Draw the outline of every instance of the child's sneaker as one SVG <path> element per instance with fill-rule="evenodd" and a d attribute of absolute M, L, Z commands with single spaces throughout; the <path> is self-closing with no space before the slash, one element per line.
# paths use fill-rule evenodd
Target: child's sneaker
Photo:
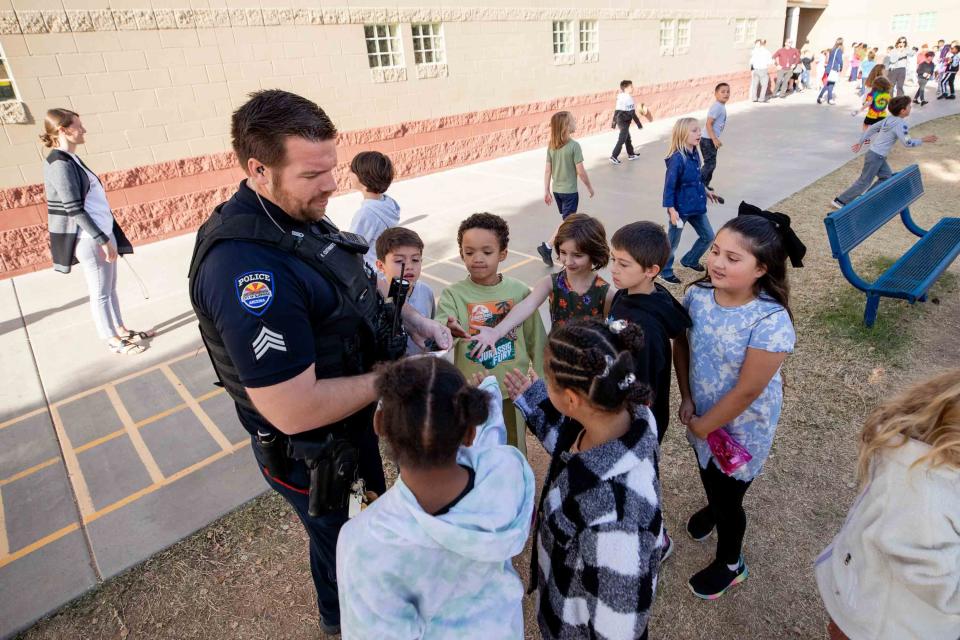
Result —
<path fill-rule="evenodd" d="M 632 161 L 638 159 L 640 156 L 637 154 L 630 154 L 632 155 L 628 155 L 628 160 Z"/>
<path fill-rule="evenodd" d="M 707 567 L 690 578 L 688 585 L 695 596 L 707 600 L 714 600 L 719 598 L 731 587 L 741 583 L 747 579 L 749 573 L 741 555 L 736 569 L 732 570 L 723 561 L 716 559 Z"/>
<path fill-rule="evenodd" d="M 674 550 L 674 543 L 672 539 L 668 534 L 665 528 L 663 533 L 664 537 L 664 544 L 662 548 L 660 562 L 663 563 L 671 556 Z"/>
<path fill-rule="evenodd" d="M 837 200 L 836 198 L 832 200 L 831 205 L 836 209 L 840 209 L 847 205 L 838 199 Z"/>
<path fill-rule="evenodd" d="M 688 534 L 694 541 L 702 541 L 708 537 L 716 526 L 708 505 L 692 515 L 688 520 L 686 528 Z"/>
<path fill-rule="evenodd" d="M 666 275 L 660 274 L 660 278 L 667 282 L 674 284 L 681 284 L 681 280 L 677 276 L 672 274 Z"/>
<path fill-rule="evenodd" d="M 543 243 L 537 247 L 537 251 L 546 266 L 551 267 L 553 266 L 552 253 L 551 248 L 545 243 Z"/>
<path fill-rule="evenodd" d="M 612 164 L 617 165 L 623 164 L 622 163 L 618 158 L 611 156 L 609 159 Z"/>

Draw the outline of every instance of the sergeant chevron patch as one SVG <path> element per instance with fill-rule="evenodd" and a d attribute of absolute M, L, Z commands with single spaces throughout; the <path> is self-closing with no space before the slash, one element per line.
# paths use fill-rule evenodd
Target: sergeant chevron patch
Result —
<path fill-rule="evenodd" d="M 255 354 L 256 360 L 260 360 L 269 350 L 274 349 L 284 352 L 287 351 L 284 338 L 282 334 L 271 330 L 262 325 L 260 332 L 251 345 Z"/>

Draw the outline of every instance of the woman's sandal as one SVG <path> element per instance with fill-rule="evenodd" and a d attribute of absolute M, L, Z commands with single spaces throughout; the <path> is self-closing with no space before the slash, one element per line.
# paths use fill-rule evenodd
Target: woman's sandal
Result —
<path fill-rule="evenodd" d="M 149 329 L 145 331 L 140 331 L 128 330 L 127 335 L 123 338 L 129 341 L 140 341 L 155 337 L 156 335 L 156 330 Z"/>
<path fill-rule="evenodd" d="M 142 353 L 145 350 L 143 346 L 135 343 L 126 338 L 120 338 L 118 342 L 115 343 L 110 340 L 107 344 L 108 348 L 114 353 L 126 355 L 133 355 Z"/>

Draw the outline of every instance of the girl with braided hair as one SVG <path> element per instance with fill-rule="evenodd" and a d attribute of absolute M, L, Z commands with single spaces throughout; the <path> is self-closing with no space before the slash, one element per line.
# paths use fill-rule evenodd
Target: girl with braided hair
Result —
<path fill-rule="evenodd" d="M 400 473 L 395 485 L 342 528 L 337 547 L 337 574 L 342 630 L 345 638 L 447 638 L 456 637 L 519 638 L 523 636 L 522 585 L 511 559 L 522 552 L 531 526 L 535 486 L 534 474 L 522 453 L 509 445 L 485 445 L 483 434 L 493 426 L 506 441 L 498 382 L 491 375 L 474 388 L 454 365 L 440 358 L 414 357 L 386 365 L 376 384 L 381 400 L 374 418 L 374 430 L 384 439 Z"/>
<path fill-rule="evenodd" d="M 595 319 L 577 319 L 552 329 L 544 355 L 544 379 L 512 369 L 504 379 L 505 387 L 529 426 L 552 458 L 540 500 L 531 573 L 531 587 L 540 589 L 538 620 L 542 638 L 646 638 L 650 610 L 653 604 L 663 539 L 658 463 L 657 429 L 649 407 L 650 389 L 639 381 L 635 364 L 642 358 L 643 333 L 640 327 L 621 320 L 607 324 Z"/>

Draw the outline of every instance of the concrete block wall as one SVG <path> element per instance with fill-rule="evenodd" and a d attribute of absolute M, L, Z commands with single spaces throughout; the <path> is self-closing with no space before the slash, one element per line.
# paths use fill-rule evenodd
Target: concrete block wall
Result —
<path fill-rule="evenodd" d="M 43 150 L 36 140 L 45 109 L 62 106 L 81 113 L 89 142 L 77 151 L 104 180 L 118 217 L 136 241 L 149 241 L 196 228 L 218 199 L 228 196 L 241 177 L 229 152 L 229 116 L 252 90 L 281 87 L 315 100 L 326 109 L 342 133 L 340 159 L 344 166 L 358 150 L 373 148 L 392 154 L 402 178 L 543 145 L 550 112 L 569 107 L 581 116 L 580 132 L 596 131 L 607 125 L 618 80 L 629 76 L 638 85 L 640 96 L 660 117 L 707 105 L 718 77 L 744 87 L 749 44 L 733 45 L 733 23 L 736 17 L 757 17 L 759 35 L 770 38 L 783 31 L 783 0 L 738 0 L 722 10 L 702 10 L 702 3 L 685 0 L 650 9 L 649 2 L 622 9 L 605 9 L 599 1 L 561 8 L 495 6 L 473 9 L 404 5 L 295 8 L 261 7 L 256 0 L 199 0 L 192 9 L 176 8 L 183 0 L 123 0 L 106 5 L 105 0 L 0 0 L 0 42 L 32 124 L 4 124 L 0 142 L 0 274 L 11 275 L 47 265 L 42 178 Z M 597 19 L 600 49 L 595 61 L 558 64 L 552 52 L 553 19 Z M 382 20 L 400 24 L 405 68 L 385 74 L 368 68 L 363 25 Z M 443 23 L 446 64 L 426 70 L 415 65 L 410 22 L 431 21 Z M 676 55 L 658 55 L 660 18 L 691 18 L 691 48 Z"/>

